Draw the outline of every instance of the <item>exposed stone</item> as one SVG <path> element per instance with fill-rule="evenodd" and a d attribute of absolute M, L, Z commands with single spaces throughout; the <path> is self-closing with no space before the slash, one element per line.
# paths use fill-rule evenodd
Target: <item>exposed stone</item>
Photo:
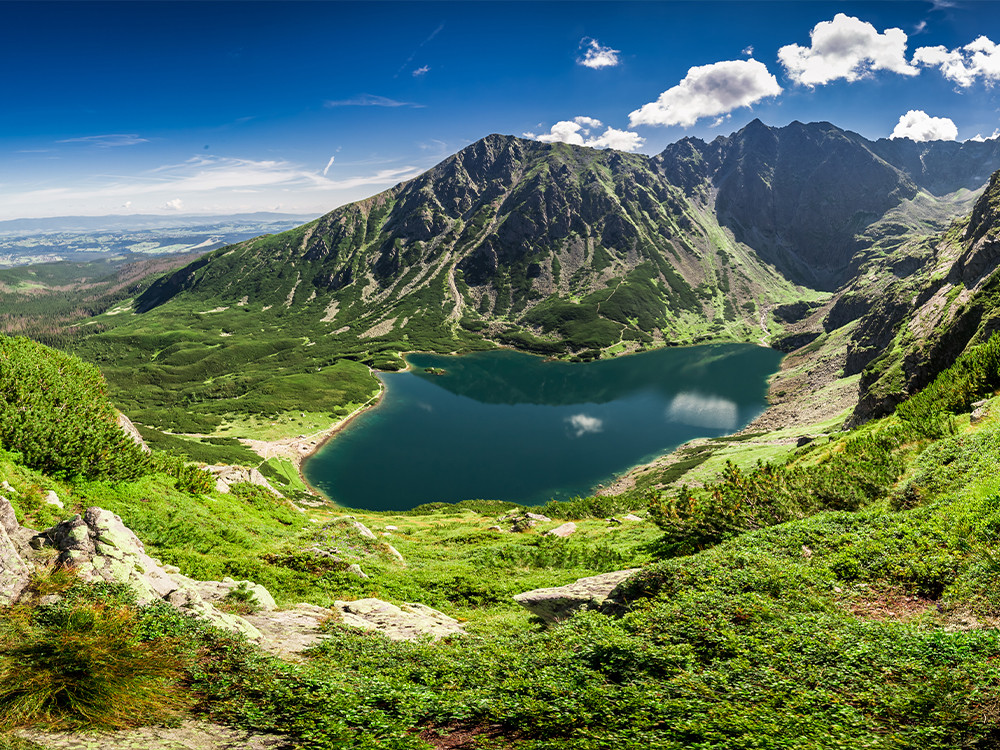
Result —
<path fill-rule="evenodd" d="M 362 537 L 370 539 L 376 539 L 376 535 L 364 524 L 359 521 L 352 519 L 351 522 L 351 526 L 359 532 Z"/>
<path fill-rule="evenodd" d="M 607 601 L 614 601 L 614 590 L 623 582 L 639 571 L 639 569 L 628 569 L 579 579 L 574 583 L 564 586 L 538 589 L 521 593 L 514 596 L 515 601 L 548 623 L 553 624 L 566 619 L 575 612 L 585 607 L 593 609 L 601 607 Z"/>
<path fill-rule="evenodd" d="M 405 566 L 406 562 L 402 554 L 391 545 L 389 544 L 385 544 L 386 551 L 400 563 Z"/>
<path fill-rule="evenodd" d="M 574 522 L 568 522 L 546 532 L 545 536 L 554 536 L 564 538 L 570 536 L 578 529 Z"/>
<path fill-rule="evenodd" d="M 524 514 L 524 515 L 533 520 L 540 522 L 550 522 L 553 520 L 545 515 L 528 512 Z"/>
<path fill-rule="evenodd" d="M 362 569 L 359 564 L 355 563 L 347 566 L 347 572 L 359 578 L 368 579 L 369 577 Z"/>
<path fill-rule="evenodd" d="M 989 414 L 989 399 L 983 399 L 972 404 L 973 409 L 970 416 L 970 423 L 975 424 L 986 418 Z"/>
<path fill-rule="evenodd" d="M 644 519 L 636 515 L 630 513 L 623 516 L 624 519 L 629 521 L 638 522 L 643 521 Z"/>
<path fill-rule="evenodd" d="M 48 732 L 36 729 L 16 731 L 16 736 L 33 744 L 30 746 L 47 750 L 285 750 L 292 745 L 290 738 L 272 734 L 258 734 L 231 727 L 204 721 L 187 720 L 175 725 L 147 727 L 109 732 Z"/>
<path fill-rule="evenodd" d="M 407 603 L 401 607 L 373 598 L 368 598 L 350 602 L 342 601 L 335 602 L 334 608 L 340 612 L 342 624 L 381 632 L 392 640 L 411 640 L 425 636 L 429 636 L 436 640 L 443 637 L 463 633 L 462 625 L 456 620 L 423 604 Z"/>
<path fill-rule="evenodd" d="M 211 602 L 217 594 L 219 599 L 240 583 L 229 579 L 229 583 L 196 581 L 180 574 L 175 567 L 170 572 L 147 554 L 142 543 L 117 515 L 100 508 L 90 507 L 82 517 L 77 515 L 45 531 L 42 536 L 59 551 L 59 562 L 72 565 L 83 580 L 123 583 L 133 587 L 140 604 L 163 599 L 187 613 L 207 620 L 220 627 L 243 633 L 252 639 L 260 639 L 261 633 L 241 617 L 220 611 Z M 274 600 L 264 588 L 245 581 L 254 591 L 262 606 L 274 607 Z M 203 591 L 211 598 L 207 601 Z"/>
<path fill-rule="evenodd" d="M 493 525 L 495 526 L 491 526 L 486 530 L 490 531 L 501 532 L 506 532 L 503 528 L 498 525 Z"/>
<path fill-rule="evenodd" d="M 0 496 L 0 527 L 10 535 L 20 528 L 15 512 L 11 503 L 6 497 Z"/>
<path fill-rule="evenodd" d="M 12 537 L 4 527 L 0 525 L 0 605 L 12 604 L 27 587 L 30 581 L 32 568 L 22 557 L 17 545 Z M 4 499 L 0 498 L 0 506 L 8 502 Z"/>
<path fill-rule="evenodd" d="M 151 452 L 151 450 L 144 440 L 141 434 L 128 417 L 119 411 L 117 421 L 123 432 L 135 442 L 145 452 Z"/>
<path fill-rule="evenodd" d="M 250 483 L 264 488 L 278 496 L 282 495 L 269 482 L 257 468 L 223 465 L 206 466 L 205 470 L 213 474 L 217 478 L 216 489 L 221 492 L 229 494 L 231 485 L 239 483 Z"/>
<path fill-rule="evenodd" d="M 394 525 L 387 525 L 383 528 L 387 531 L 397 531 L 398 527 Z"/>
<path fill-rule="evenodd" d="M 260 645 L 265 651 L 284 658 L 296 658 L 299 653 L 322 640 L 325 636 L 322 630 L 322 623 L 333 615 L 332 610 L 307 603 L 300 603 L 289 609 L 248 615 L 244 618 L 261 632 L 262 638 Z"/>
<path fill-rule="evenodd" d="M 57 494 L 53 491 L 49 491 L 46 496 L 44 501 L 48 504 L 55 506 L 61 509 L 64 509 L 64 504 L 59 498 Z"/>

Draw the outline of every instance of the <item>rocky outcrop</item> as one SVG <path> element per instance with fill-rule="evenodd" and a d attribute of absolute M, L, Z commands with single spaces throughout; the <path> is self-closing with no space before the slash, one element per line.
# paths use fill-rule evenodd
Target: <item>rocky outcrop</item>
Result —
<path fill-rule="evenodd" d="M 17 522 L 13 507 L 7 498 L 0 496 L 0 605 L 12 604 L 27 587 L 31 579 L 32 567 L 25 560 L 26 555 L 30 550 L 26 548 L 24 531 Z"/>
<path fill-rule="evenodd" d="M 615 602 L 615 591 L 625 581 L 640 570 L 638 569 L 627 569 L 579 579 L 570 585 L 532 590 L 513 596 L 516 602 L 549 624 L 561 622 L 583 608 L 598 609 Z"/>
<path fill-rule="evenodd" d="M 405 603 L 401 607 L 373 598 L 368 598 L 350 602 L 342 601 L 335 602 L 334 609 L 339 612 L 341 623 L 347 625 L 380 632 L 392 640 L 411 640 L 429 635 L 434 640 L 444 637 L 463 633 L 463 626 L 455 619 L 425 605 L 414 603 Z"/>
<path fill-rule="evenodd" d="M 259 639 L 261 633 L 243 618 L 223 611 L 214 606 L 239 587 L 251 593 L 258 606 L 265 609 L 274 607 L 274 600 L 265 588 L 250 581 L 239 582 L 228 578 L 220 582 L 198 581 L 182 575 L 176 567 L 164 565 L 147 554 L 142 543 L 118 516 L 104 509 L 93 507 L 42 532 L 21 527 L 8 500 L 0 495 L 0 604 L 12 604 L 23 596 L 35 571 L 51 565 L 53 551 L 58 563 L 72 568 L 83 581 L 127 584 L 135 591 L 140 605 L 163 599 L 189 614 L 206 620 L 215 625 Z"/>

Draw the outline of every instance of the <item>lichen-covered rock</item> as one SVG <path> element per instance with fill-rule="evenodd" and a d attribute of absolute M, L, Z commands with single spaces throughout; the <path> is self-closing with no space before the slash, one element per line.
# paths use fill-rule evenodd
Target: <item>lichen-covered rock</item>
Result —
<path fill-rule="evenodd" d="M 443 637 L 463 633 L 463 626 L 456 620 L 423 604 L 407 603 L 401 607 L 373 598 L 350 601 L 335 601 L 334 609 L 340 613 L 343 624 L 381 632 L 392 640 L 412 640 L 425 636 L 429 636 L 436 640 Z"/>
<path fill-rule="evenodd" d="M 515 601 L 548 623 L 553 624 L 566 619 L 575 612 L 585 607 L 595 609 L 614 599 L 614 591 L 623 582 L 639 571 L 639 569 L 627 569 L 579 579 L 575 582 L 564 586 L 538 589 L 521 593 L 514 596 Z"/>
<path fill-rule="evenodd" d="M 21 528 L 16 519 L 13 508 L 7 499 L 0 495 L 0 605 L 12 604 L 27 587 L 31 579 L 32 567 L 24 558 L 22 551 L 24 547 L 21 537 Z"/>

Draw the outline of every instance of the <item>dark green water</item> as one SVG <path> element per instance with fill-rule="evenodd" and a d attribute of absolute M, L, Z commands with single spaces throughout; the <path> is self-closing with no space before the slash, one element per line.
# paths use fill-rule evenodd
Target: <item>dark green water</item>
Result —
<path fill-rule="evenodd" d="M 480 498 L 532 504 L 591 493 L 595 486 L 692 438 L 726 435 L 743 427 L 766 407 L 766 379 L 779 367 L 780 352 L 745 344 L 666 349 L 587 364 L 553 362 L 505 350 L 453 357 L 420 353 L 408 356 L 412 371 L 381 375 L 388 391 L 379 406 L 360 416 L 305 464 L 304 471 L 310 483 L 344 506 L 372 510 L 406 510 L 422 503 Z M 427 367 L 444 368 L 443 376 L 423 372 Z"/>

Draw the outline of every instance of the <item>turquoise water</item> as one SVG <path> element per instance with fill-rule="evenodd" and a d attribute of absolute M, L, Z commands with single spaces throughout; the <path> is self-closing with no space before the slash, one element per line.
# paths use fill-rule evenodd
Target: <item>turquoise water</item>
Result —
<path fill-rule="evenodd" d="M 740 429 L 766 408 L 766 379 L 777 370 L 782 354 L 766 348 L 735 344 L 666 349 L 584 364 L 552 362 L 508 350 L 457 356 L 415 354 L 407 356 L 411 371 L 380 375 L 387 389 L 381 404 L 353 421 L 304 465 L 308 481 L 342 506 L 370 510 L 406 510 L 422 503 L 480 498 L 508 500 L 528 504 L 588 494 L 598 485 L 693 438 L 725 435 Z M 445 374 L 426 373 L 424 368 L 444 368 Z"/>

